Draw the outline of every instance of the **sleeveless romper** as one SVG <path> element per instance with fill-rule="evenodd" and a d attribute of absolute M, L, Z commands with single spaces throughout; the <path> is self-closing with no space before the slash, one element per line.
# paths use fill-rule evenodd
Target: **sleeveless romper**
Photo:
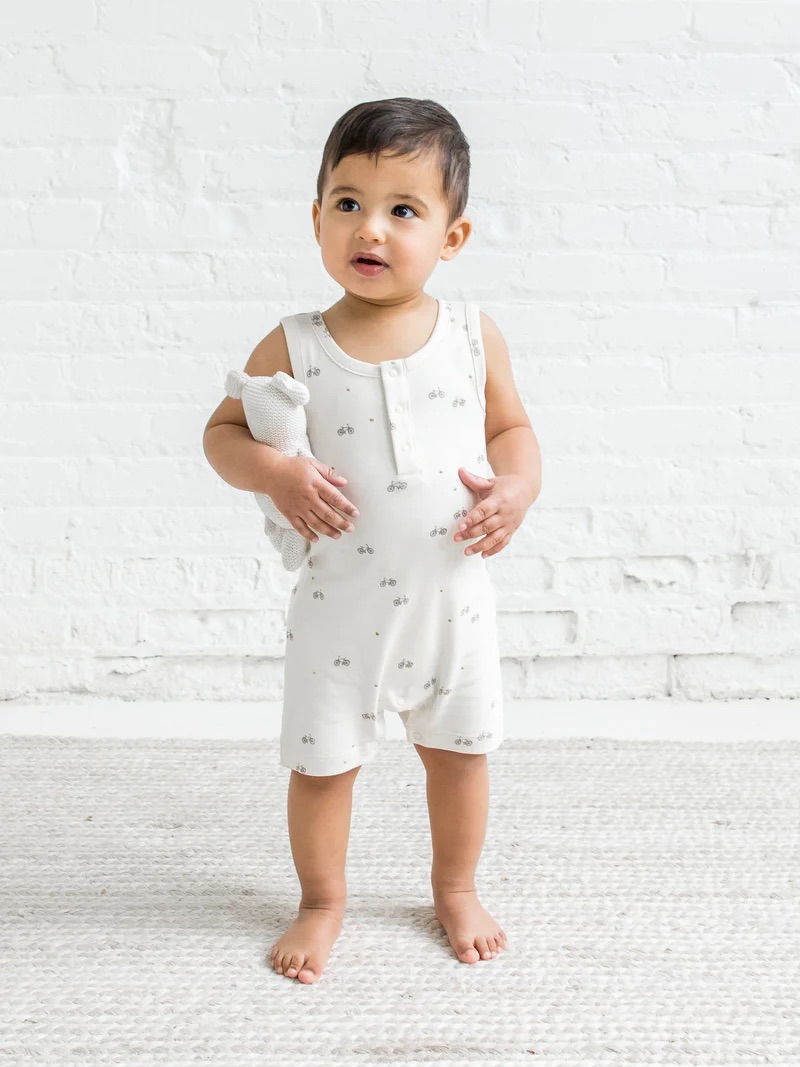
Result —
<path fill-rule="evenodd" d="M 479 539 L 452 541 L 459 524 L 479 499 L 459 478 L 460 465 L 481 476 L 493 476 L 485 454 L 485 360 L 477 305 L 439 300 L 437 322 L 427 342 L 409 357 L 373 364 L 351 357 L 336 344 L 318 310 L 282 317 L 293 373 L 311 392 L 306 408 L 308 438 L 315 457 L 349 479 L 340 491 L 360 510 L 352 532 L 312 542 L 286 606 L 286 639 L 280 765 L 314 776 L 337 775 L 374 757 L 385 732 L 384 711 L 398 712 L 410 743 L 457 752 L 486 753 L 499 747 L 503 739 L 503 703 L 494 588 L 480 552 L 465 556 L 464 549 Z"/>

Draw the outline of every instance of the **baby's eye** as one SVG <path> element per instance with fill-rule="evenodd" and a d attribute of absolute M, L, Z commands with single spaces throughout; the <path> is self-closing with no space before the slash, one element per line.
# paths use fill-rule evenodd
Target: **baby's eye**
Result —
<path fill-rule="evenodd" d="M 352 198 L 346 197 L 339 200 L 336 205 L 337 209 L 342 207 L 345 203 L 357 205 L 357 202 Z M 404 209 L 410 211 L 412 215 L 416 215 L 416 213 L 409 205 L 403 204 L 395 205 L 396 208 Z M 408 218 L 411 216 L 399 216 L 402 218 Z M 353 213 L 348 210 L 344 213 Z"/>

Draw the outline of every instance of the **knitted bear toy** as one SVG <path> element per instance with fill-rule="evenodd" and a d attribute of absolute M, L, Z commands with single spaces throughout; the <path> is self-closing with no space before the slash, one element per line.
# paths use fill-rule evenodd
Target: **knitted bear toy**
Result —
<path fill-rule="evenodd" d="M 304 406 L 310 398 L 309 390 L 304 384 L 281 370 L 273 376 L 251 376 L 240 370 L 230 370 L 226 377 L 225 390 L 228 395 L 242 401 L 248 427 L 254 439 L 275 448 L 288 456 L 302 455 L 313 458 L 308 437 Z M 283 565 L 287 570 L 297 570 L 310 548 L 310 542 L 298 532 L 278 509 L 268 495 L 255 492 L 254 497 L 265 516 L 264 530 L 273 545 L 280 553 Z"/>

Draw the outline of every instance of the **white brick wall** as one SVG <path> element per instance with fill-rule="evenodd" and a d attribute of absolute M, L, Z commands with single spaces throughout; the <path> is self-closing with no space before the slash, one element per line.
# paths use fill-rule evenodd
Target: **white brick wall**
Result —
<path fill-rule="evenodd" d="M 518 383 L 544 454 L 544 490 L 509 548 L 489 561 L 498 587 L 506 692 L 513 698 L 800 696 L 800 3 L 530 0 L 458 3 L 226 0 L 28 0 L 0 6 L 0 285 L 3 290 L 0 386 L 0 698 L 21 703 L 46 699 L 278 699 L 282 688 L 283 606 L 294 577 L 277 566 L 252 498 L 220 481 L 201 453 L 202 428 L 221 397 L 224 376 L 285 313 L 329 304 L 341 294 L 323 270 L 310 225 L 320 151 L 333 120 L 356 101 L 396 95 L 431 96 L 454 110 L 473 148 L 470 212 L 476 229 L 462 256 L 436 270 L 428 291 L 476 301 L 498 322 L 509 343 Z"/>

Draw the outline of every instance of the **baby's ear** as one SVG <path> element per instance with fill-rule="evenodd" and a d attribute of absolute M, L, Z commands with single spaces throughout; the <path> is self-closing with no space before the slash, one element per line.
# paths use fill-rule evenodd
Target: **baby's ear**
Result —
<path fill-rule="evenodd" d="M 303 383 L 296 380 L 293 376 L 289 375 L 282 371 L 278 371 L 272 378 L 273 387 L 283 393 L 297 405 L 305 405 L 310 398 L 310 393 L 307 387 Z"/>

